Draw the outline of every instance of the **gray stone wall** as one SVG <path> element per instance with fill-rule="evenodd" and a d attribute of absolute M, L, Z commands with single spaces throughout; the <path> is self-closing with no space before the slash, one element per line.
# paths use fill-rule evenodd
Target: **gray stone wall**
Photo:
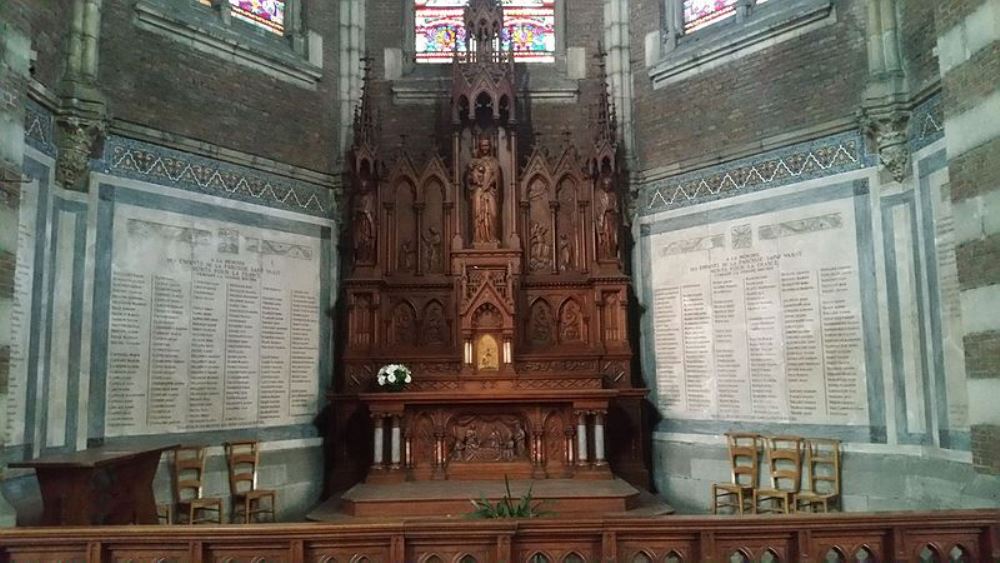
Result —
<path fill-rule="evenodd" d="M 978 474 L 969 463 L 948 456 L 930 457 L 925 450 L 907 453 L 866 452 L 848 443 L 842 456 L 843 511 L 860 511 L 928 510 L 970 508 L 1000 508 L 1000 478 Z M 721 441 L 708 439 L 704 442 L 676 441 L 663 438 L 653 438 L 654 479 L 657 489 L 679 512 L 694 514 L 711 512 L 711 483 L 730 482 L 728 452 Z M 760 485 L 767 486 L 768 463 L 762 460 Z"/>

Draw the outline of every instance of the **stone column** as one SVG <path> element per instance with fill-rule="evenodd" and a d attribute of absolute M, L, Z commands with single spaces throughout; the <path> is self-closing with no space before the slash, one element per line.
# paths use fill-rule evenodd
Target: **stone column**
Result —
<path fill-rule="evenodd" d="M 400 419 L 398 415 L 393 415 L 391 418 L 391 436 L 390 453 L 391 469 L 399 469 L 401 461 L 401 434 Z"/>
<path fill-rule="evenodd" d="M 384 420 L 381 414 L 374 415 L 375 425 L 373 437 L 373 462 L 372 469 L 379 470 L 383 469 L 384 437 Z"/>
<path fill-rule="evenodd" d="M 606 465 L 605 456 L 604 429 L 604 424 L 605 412 L 599 411 L 594 414 L 594 462 L 596 466 L 601 466 Z"/>
<path fill-rule="evenodd" d="M 577 465 L 585 465 L 588 463 L 587 436 L 587 416 L 585 412 L 582 411 L 577 414 L 578 419 L 577 426 Z"/>
<path fill-rule="evenodd" d="M 863 95 L 862 106 L 859 112 L 861 129 L 869 136 L 882 164 L 896 182 L 903 182 L 909 169 L 910 157 L 907 141 L 907 127 L 910 115 L 908 102 L 909 92 L 900 54 L 895 0 L 871 0 L 868 5 L 868 56 L 869 78 Z"/>

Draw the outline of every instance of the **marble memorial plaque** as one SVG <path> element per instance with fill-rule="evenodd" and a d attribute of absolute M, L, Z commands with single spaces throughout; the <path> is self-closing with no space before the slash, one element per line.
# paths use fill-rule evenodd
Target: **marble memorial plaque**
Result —
<path fill-rule="evenodd" d="M 651 239 L 654 341 L 659 403 L 665 417 L 688 419 L 861 425 L 868 422 L 864 348 L 853 202 L 846 199 L 652 235 Z"/>
<path fill-rule="evenodd" d="M 119 204 L 115 213 L 108 355 L 106 434 L 112 436 L 298 424 L 309 422 L 317 409 L 320 311 L 320 240 L 306 236 Z"/>

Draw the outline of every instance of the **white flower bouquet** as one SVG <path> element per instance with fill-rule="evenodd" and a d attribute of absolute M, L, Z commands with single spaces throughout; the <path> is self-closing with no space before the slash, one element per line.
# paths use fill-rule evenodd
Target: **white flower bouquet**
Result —
<path fill-rule="evenodd" d="M 400 364 L 388 364 L 379 369 L 377 376 L 378 385 L 391 391 L 400 391 L 408 384 L 412 382 L 412 374 L 410 369 L 404 365 Z"/>

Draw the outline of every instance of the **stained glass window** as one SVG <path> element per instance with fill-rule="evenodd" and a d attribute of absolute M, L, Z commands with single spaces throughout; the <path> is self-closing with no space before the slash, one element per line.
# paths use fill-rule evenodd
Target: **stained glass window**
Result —
<path fill-rule="evenodd" d="M 683 0 L 683 17 L 685 33 L 697 30 L 727 18 L 735 14 L 739 0 Z"/>
<path fill-rule="evenodd" d="M 513 43 L 516 60 L 522 62 L 553 62 L 555 47 L 555 0 L 503 0 L 505 28 L 502 33 L 502 45 L 505 50 Z M 463 52 L 465 47 L 465 31 L 462 12 L 468 0 L 415 0 L 415 16 L 416 58 L 418 62 L 437 63 L 451 62 L 454 46 Z"/>
<path fill-rule="evenodd" d="M 275 32 L 282 33 L 284 29 L 284 22 L 285 0 L 229 0 L 233 15 L 240 18 Z"/>
<path fill-rule="evenodd" d="M 232 15 L 243 20 L 259 26 L 276 33 L 283 34 L 284 28 L 285 0 L 228 0 Z M 211 0 L 198 0 L 205 5 L 212 5 Z"/>

